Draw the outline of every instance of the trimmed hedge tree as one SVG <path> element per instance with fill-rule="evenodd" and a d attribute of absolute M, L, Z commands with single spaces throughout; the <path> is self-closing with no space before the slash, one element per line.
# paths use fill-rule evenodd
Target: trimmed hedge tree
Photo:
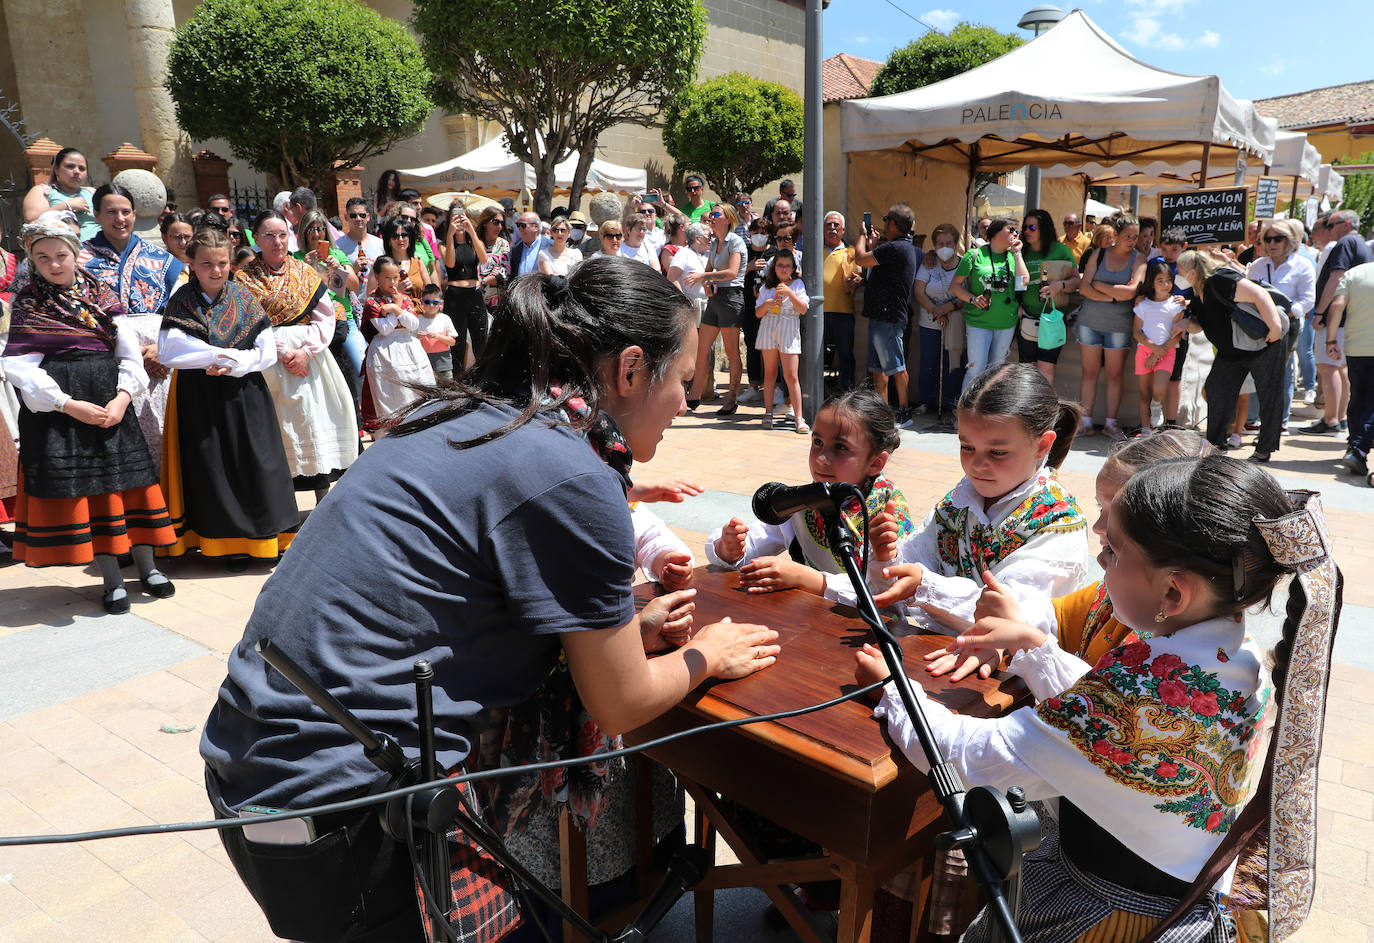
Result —
<path fill-rule="evenodd" d="M 948 33 L 929 32 L 905 46 L 893 51 L 875 77 L 870 89 L 870 97 L 894 94 L 936 83 L 982 65 L 1022 45 L 1023 41 L 1019 36 L 1001 33 L 991 27 L 961 22 Z"/>
<path fill-rule="evenodd" d="M 194 138 L 225 138 L 236 156 L 258 171 L 278 178 L 286 188 L 303 185 L 319 188 L 337 165 L 351 168 L 419 132 L 434 106 L 427 92 L 431 80 L 416 42 L 399 22 L 387 19 L 355 0 L 205 0 L 178 30 L 169 53 L 167 87 L 175 103 L 178 123 Z"/>
<path fill-rule="evenodd" d="M 780 177 L 803 169 L 804 110 L 802 98 L 794 91 L 778 83 L 762 80 L 734 71 L 691 86 L 669 104 L 664 117 L 663 138 L 666 150 L 676 163 L 675 177 L 688 170 L 702 174 L 713 191 L 728 200 L 735 192 L 751 192 Z"/>

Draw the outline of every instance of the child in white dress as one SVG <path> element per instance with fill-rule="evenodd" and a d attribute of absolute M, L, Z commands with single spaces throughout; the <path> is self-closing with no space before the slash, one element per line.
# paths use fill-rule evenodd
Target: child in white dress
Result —
<path fill-rule="evenodd" d="M 1149 429 L 1152 401 L 1158 401 L 1163 406 L 1177 355 L 1177 347 L 1184 334 L 1175 332 L 1174 327 L 1183 317 L 1186 307 L 1186 300 L 1174 294 L 1174 276 L 1170 265 L 1161 258 L 1151 263 L 1141 284 L 1140 293 L 1134 307 L 1134 335 L 1136 342 L 1135 370 L 1139 383 L 1141 426 Z"/>
<path fill-rule="evenodd" d="M 764 426 L 771 429 L 773 393 L 780 363 L 796 420 L 795 433 L 809 435 L 810 429 L 803 418 L 798 366 L 801 349 L 800 316 L 806 313 L 809 301 L 803 281 L 799 276 L 795 257 L 791 250 L 779 248 L 756 299 L 755 314 L 761 320 L 755 346 L 761 352 L 764 368 L 763 401 L 765 405 Z"/>
<path fill-rule="evenodd" d="M 387 255 L 375 259 L 373 274 L 376 287 L 365 304 L 362 331 L 369 343 L 365 363 L 374 427 L 379 431 L 399 412 L 416 400 L 420 396 L 410 384 L 434 385 L 435 377 L 428 355 L 415 333 L 420 324 L 410 297 L 399 289 L 401 271 L 398 263 Z"/>

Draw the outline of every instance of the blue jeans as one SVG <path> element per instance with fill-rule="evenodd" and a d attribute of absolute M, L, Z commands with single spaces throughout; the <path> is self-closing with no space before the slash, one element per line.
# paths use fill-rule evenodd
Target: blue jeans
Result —
<path fill-rule="evenodd" d="M 870 374 L 883 373 L 889 377 L 906 372 L 907 366 L 905 359 L 904 340 L 903 336 L 905 324 L 899 320 L 893 322 L 870 320 L 868 336 L 868 370 Z"/>
<path fill-rule="evenodd" d="M 330 351 L 344 376 L 355 404 L 355 410 L 361 402 L 361 374 L 366 346 L 359 328 L 350 317 L 344 320 L 336 320 L 334 333 L 330 345 Z"/>
<path fill-rule="evenodd" d="M 1310 311 L 1304 318 L 1296 349 L 1299 370 L 1302 378 L 1303 387 L 1310 390 L 1315 389 L 1316 379 L 1316 369 L 1314 351 L 1314 338 L 1313 317 Z"/>
<path fill-rule="evenodd" d="M 973 381 L 983 372 L 1004 362 L 1011 345 L 1016 328 L 1012 327 L 1001 329 L 986 329 L 966 326 L 968 361 L 962 387 L 966 390 Z"/>

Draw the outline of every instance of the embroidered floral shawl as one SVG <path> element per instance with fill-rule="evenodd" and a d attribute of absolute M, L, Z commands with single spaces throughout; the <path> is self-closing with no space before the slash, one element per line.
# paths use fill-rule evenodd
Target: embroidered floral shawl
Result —
<path fill-rule="evenodd" d="M 183 264 L 164 249 L 131 234 L 123 254 L 118 253 L 103 234 L 99 234 L 82 244 L 91 257 L 84 264 L 85 269 L 118 297 L 125 313 L 132 315 L 154 314 L 162 311 L 176 286 Z"/>
<path fill-rule="evenodd" d="M 1050 532 L 1085 529 L 1087 524 L 1074 498 L 1058 482 L 1057 473 L 1050 469 L 1042 469 L 1037 479 L 1038 485 L 1002 522 L 993 525 L 969 524 L 969 508 L 956 505 L 953 489 L 934 509 L 934 523 L 937 529 L 936 546 L 940 558 L 953 575 L 978 580 L 982 570 L 992 568 L 1037 535 Z"/>
<path fill-rule="evenodd" d="M 812 566 L 825 572 L 845 573 L 843 562 L 829 545 L 822 516 L 818 511 L 808 510 L 800 514 L 803 527 L 793 527 L 799 539 L 805 533 L 815 548 L 803 545 L 802 549 L 807 560 Z M 914 527 L 907 502 L 901 491 L 886 476 L 878 475 L 868 487 L 865 499 L 870 520 L 884 510 L 889 502 L 895 504 L 899 541 L 913 533 Z M 862 556 L 867 536 L 863 529 L 863 517 L 857 498 L 852 498 L 841 511 L 841 520 L 855 539 Z M 828 567 L 817 562 L 817 558 L 824 560 L 828 554 Z"/>
<path fill-rule="evenodd" d="M 246 264 L 235 276 L 235 282 L 250 292 L 270 319 L 274 328 L 306 322 L 311 311 L 326 294 L 328 288 L 310 265 L 288 256 L 282 269 L 276 272 L 271 271 L 259 256 Z"/>
<path fill-rule="evenodd" d="M 193 279 L 174 294 L 165 311 L 161 327 L 165 330 L 174 327 L 197 339 L 216 347 L 235 349 L 250 349 L 261 331 L 269 327 L 270 322 L 252 294 L 232 281 L 226 283 L 218 298 L 208 303 L 197 282 Z"/>
<path fill-rule="evenodd" d="M 1190 882 L 1244 807 L 1253 789 L 1263 722 L 1271 691 L 1259 650 L 1247 636 L 1243 622 L 1218 617 L 1161 638 L 1141 638 L 1109 651 L 1071 688 L 1007 718 L 1007 737 L 1028 765 L 1136 853 L 1176 877 Z"/>
<path fill-rule="evenodd" d="M 123 312 L 118 299 L 107 287 L 79 268 L 72 286 L 61 288 L 36 275 L 17 294 L 11 307 L 11 321 L 5 352 L 9 357 L 31 353 L 54 354 L 71 350 L 110 351 L 114 349 L 117 330 L 113 317 Z"/>

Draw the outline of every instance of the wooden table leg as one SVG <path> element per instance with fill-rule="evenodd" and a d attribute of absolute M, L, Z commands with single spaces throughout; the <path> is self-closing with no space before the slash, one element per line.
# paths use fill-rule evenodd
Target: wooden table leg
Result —
<path fill-rule="evenodd" d="M 560 860 L 561 870 L 561 898 L 581 915 L 589 918 L 589 898 L 585 832 L 577 825 L 570 812 L 565 808 L 559 815 Z M 578 939 L 579 935 L 568 921 L 563 921 L 563 940 L 568 941 Z"/>
<path fill-rule="evenodd" d="M 872 917 L 875 893 L 879 889 L 870 872 L 846 862 L 841 862 L 841 902 L 838 927 L 837 943 L 870 943 L 872 928 Z"/>
<path fill-rule="evenodd" d="M 714 904 L 714 891 L 706 890 L 693 891 L 695 931 L 697 943 L 711 943 L 713 936 Z M 713 866 L 715 862 L 716 850 L 716 830 L 705 810 L 700 803 L 694 803 L 695 809 L 694 835 L 696 843 L 705 850 L 708 862 Z"/>

